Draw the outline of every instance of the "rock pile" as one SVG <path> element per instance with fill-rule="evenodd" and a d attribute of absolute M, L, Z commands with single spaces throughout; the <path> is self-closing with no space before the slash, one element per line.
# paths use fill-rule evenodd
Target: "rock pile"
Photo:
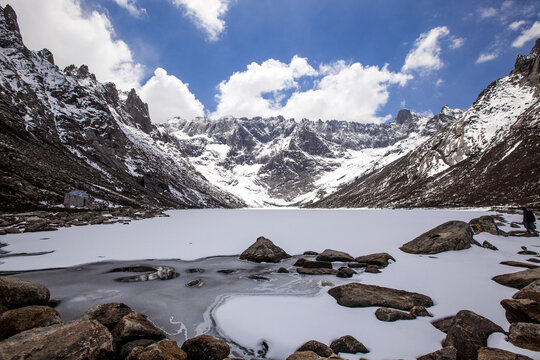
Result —
<path fill-rule="evenodd" d="M 296 352 L 287 357 L 287 360 L 317 360 L 332 359 L 341 360 L 343 359 L 336 354 L 341 353 L 347 353 L 351 354 L 364 353 L 368 353 L 369 351 L 360 341 L 349 335 L 345 335 L 333 341 L 330 346 L 315 340 L 310 340 L 297 349 Z"/>

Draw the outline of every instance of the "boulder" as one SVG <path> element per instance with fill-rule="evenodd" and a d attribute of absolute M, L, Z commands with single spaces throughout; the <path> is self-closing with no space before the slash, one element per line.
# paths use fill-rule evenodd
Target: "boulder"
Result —
<path fill-rule="evenodd" d="M 457 358 L 457 349 L 451 346 L 449 346 L 428 354 L 418 357 L 417 360 L 456 360 Z"/>
<path fill-rule="evenodd" d="M 528 299 L 536 301 L 540 301 L 540 280 L 537 280 L 532 282 L 528 285 L 524 287 L 512 296 L 513 299 Z"/>
<path fill-rule="evenodd" d="M 328 293 L 335 298 L 340 305 L 348 307 L 365 307 L 376 306 L 389 307 L 409 311 L 415 306 L 419 306 L 429 307 L 433 305 L 432 299 L 426 295 L 383 287 L 358 283 L 351 283 L 335 287 L 329 290 Z"/>
<path fill-rule="evenodd" d="M 499 264 L 516 267 L 521 267 L 530 269 L 534 269 L 539 267 L 538 265 L 521 262 L 515 261 L 503 261 Z"/>
<path fill-rule="evenodd" d="M 134 348 L 125 360 L 187 360 L 187 354 L 182 349 L 178 347 L 177 342 L 172 340 L 165 340 L 158 343 L 151 344 L 145 347 L 139 346 Z"/>
<path fill-rule="evenodd" d="M 410 314 L 415 316 L 416 317 L 433 317 L 433 315 L 429 313 L 425 307 L 421 306 L 415 306 L 410 310 Z"/>
<path fill-rule="evenodd" d="M 517 354 L 507 351 L 499 349 L 483 347 L 478 352 L 478 360 L 534 360 L 526 356 Z"/>
<path fill-rule="evenodd" d="M 300 351 L 294 353 L 289 356 L 288 356 L 286 360 L 320 360 L 324 359 L 312 351 Z"/>
<path fill-rule="evenodd" d="M 375 315 L 379 321 L 392 322 L 399 320 L 412 320 L 416 318 L 415 316 L 409 313 L 394 309 L 383 307 L 379 308 L 375 311 Z"/>
<path fill-rule="evenodd" d="M 308 256 L 316 256 L 320 253 L 313 251 L 305 251 L 303 254 L 303 255 Z"/>
<path fill-rule="evenodd" d="M 297 268 L 297 272 L 300 274 L 307 275 L 336 275 L 339 271 L 334 269 L 320 268 Z"/>
<path fill-rule="evenodd" d="M 365 268 L 369 265 L 366 263 L 359 263 L 356 262 L 352 263 L 348 263 L 348 267 L 353 268 Z"/>
<path fill-rule="evenodd" d="M 342 278 L 350 278 L 354 275 L 358 273 L 352 269 L 348 267 L 340 267 L 336 276 Z"/>
<path fill-rule="evenodd" d="M 133 311 L 130 307 L 123 303 L 104 303 L 100 304 L 97 304 L 88 309 L 83 316 L 84 319 L 92 320 L 96 320 L 106 327 L 110 330 L 125 316 L 133 312 Z"/>
<path fill-rule="evenodd" d="M 9 310 L 0 315 L 0 341 L 23 331 L 39 327 L 43 327 L 63 323 L 59 313 L 53 308 L 46 306 L 38 306 L 35 305 Z"/>
<path fill-rule="evenodd" d="M 496 251 L 499 249 L 486 240 L 482 243 L 482 247 L 485 248 Z"/>
<path fill-rule="evenodd" d="M 166 335 L 149 321 L 145 315 L 136 312 L 132 312 L 125 316 L 116 324 L 111 332 L 115 342 L 121 344 L 140 339 L 149 339 L 157 341 L 166 338 Z"/>
<path fill-rule="evenodd" d="M 290 273 L 290 271 L 283 267 L 280 267 L 277 271 L 277 273 Z"/>
<path fill-rule="evenodd" d="M 348 353 L 352 354 L 361 353 L 368 353 L 369 351 L 363 344 L 351 335 L 345 335 L 333 341 L 330 346 L 334 353 L 338 354 L 339 353 Z"/>
<path fill-rule="evenodd" d="M 540 259 L 536 258 L 530 258 L 528 259 L 525 260 L 531 262 L 536 263 L 540 263 Z"/>
<path fill-rule="evenodd" d="M 292 257 L 284 251 L 284 250 L 277 246 L 271 241 L 263 237 L 259 237 L 256 242 L 243 252 L 240 256 L 240 260 L 246 260 L 259 263 L 264 262 L 273 263 L 277 263 L 284 259 Z"/>
<path fill-rule="evenodd" d="M 308 261 L 304 258 L 300 258 L 292 265 L 298 267 L 303 266 L 304 262 Z"/>
<path fill-rule="evenodd" d="M 350 255 L 347 253 L 335 250 L 330 249 L 326 249 L 320 254 L 316 257 L 317 262 L 318 261 L 340 262 L 353 262 L 354 258 Z"/>
<path fill-rule="evenodd" d="M 449 221 L 434 228 L 426 232 L 399 248 L 406 253 L 417 254 L 434 254 L 451 250 L 462 250 L 470 247 L 473 241 L 471 229 L 467 223 L 460 221 Z"/>
<path fill-rule="evenodd" d="M 304 344 L 298 349 L 295 351 L 299 352 L 306 351 L 311 351 L 322 357 L 326 357 L 325 358 L 330 356 L 334 353 L 332 349 L 328 346 L 320 342 L 314 340 L 310 340 Z"/>
<path fill-rule="evenodd" d="M 113 359 L 115 356 L 114 352 L 113 339 L 107 328 L 102 325 L 97 321 L 93 320 L 77 320 L 67 323 L 37 328 L 25 331 L 0 342 L 0 352 L 2 360 L 29 359 L 58 359 L 71 360 L 102 359 Z"/>
<path fill-rule="evenodd" d="M 535 351 L 540 351 L 540 324 L 526 323 L 514 323 L 510 325 L 509 334 L 508 338 L 510 342 L 516 346 L 527 349 Z"/>
<path fill-rule="evenodd" d="M 376 265 L 369 265 L 365 268 L 364 272 L 369 273 L 381 273 L 378 266 Z"/>
<path fill-rule="evenodd" d="M 476 218 L 469 221 L 469 225 L 475 229 L 477 233 L 482 232 L 487 232 L 494 235 L 505 235 L 498 227 L 495 220 L 497 220 L 492 216 L 486 215 Z"/>
<path fill-rule="evenodd" d="M 311 261 L 307 260 L 303 262 L 302 267 L 307 268 L 323 268 L 332 269 L 332 263 L 327 261 Z"/>
<path fill-rule="evenodd" d="M 444 333 L 447 333 L 451 327 L 454 321 L 455 317 L 456 316 L 448 316 L 450 317 L 440 318 L 442 319 L 437 319 L 431 322 L 432 325 L 439 330 Z"/>
<path fill-rule="evenodd" d="M 540 323 L 540 302 L 529 299 L 505 299 L 501 301 L 501 304 L 506 311 L 506 318 L 510 323 L 523 322 L 536 323 Z"/>
<path fill-rule="evenodd" d="M 135 340 L 127 343 L 121 346 L 118 350 L 118 352 L 120 359 L 124 359 L 129 356 L 133 349 L 137 347 L 143 347 L 143 348 L 153 344 L 157 342 L 155 340 L 145 339 L 138 339 L 140 340 Z"/>
<path fill-rule="evenodd" d="M 505 333 L 503 329 L 489 320 L 479 315 L 467 310 L 462 310 L 456 314 L 451 326 L 448 330 L 447 335 L 443 343 L 443 347 L 453 346 L 457 349 L 458 359 L 469 360 L 477 359 L 479 348 L 487 346 L 487 340 L 490 335 L 495 332 Z"/>
<path fill-rule="evenodd" d="M 189 360 L 221 360 L 226 358 L 230 352 L 230 348 L 225 342 L 212 337 L 208 335 L 201 335 L 196 337 L 189 339 L 183 343 L 181 349 L 187 353 Z"/>
<path fill-rule="evenodd" d="M 540 280 L 540 268 L 533 269 L 525 270 L 519 272 L 500 275 L 494 277 L 491 279 L 502 285 L 514 288 L 520 289 L 524 287 L 537 280 Z"/>
<path fill-rule="evenodd" d="M 355 260 L 359 263 L 363 263 L 385 267 L 389 265 L 389 260 L 396 261 L 392 256 L 387 253 L 383 252 L 384 253 L 377 253 L 361 256 L 356 258 Z"/>
<path fill-rule="evenodd" d="M 47 305 L 50 295 L 49 289 L 40 284 L 10 276 L 0 276 L 0 312 L 10 309 L 18 308 L 33 305 Z"/>

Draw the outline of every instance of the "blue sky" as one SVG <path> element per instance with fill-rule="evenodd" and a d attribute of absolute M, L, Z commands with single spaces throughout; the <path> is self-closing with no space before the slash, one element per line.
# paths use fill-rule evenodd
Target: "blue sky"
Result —
<path fill-rule="evenodd" d="M 386 121 L 404 107 L 423 113 L 438 112 L 444 103 L 457 108 L 468 108 L 478 95 L 489 83 L 511 71 L 517 54 L 528 54 L 540 32 L 540 2 L 524 0 L 484 1 L 393 0 L 388 1 L 339 0 L 49 0 L 0 0 L 2 6 L 9 2 L 17 12 L 23 38 L 31 49 L 50 48 L 60 66 L 87 63 L 101 81 L 114 81 L 122 88 L 136 87 L 149 106 L 154 121 L 160 122 L 173 115 L 188 117 L 203 115 L 267 116 L 281 114 L 286 116 L 373 122 Z"/>

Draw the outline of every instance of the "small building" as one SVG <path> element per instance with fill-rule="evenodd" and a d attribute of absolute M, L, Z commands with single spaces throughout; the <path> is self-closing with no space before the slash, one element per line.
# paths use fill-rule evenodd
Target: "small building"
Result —
<path fill-rule="evenodd" d="M 64 202 L 65 207 L 73 207 L 90 208 L 93 204 L 94 199 L 85 191 L 81 190 L 73 190 L 65 195 Z"/>

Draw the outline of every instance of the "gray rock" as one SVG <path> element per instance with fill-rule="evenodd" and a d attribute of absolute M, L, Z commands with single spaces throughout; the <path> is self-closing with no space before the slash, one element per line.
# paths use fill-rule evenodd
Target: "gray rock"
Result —
<path fill-rule="evenodd" d="M 0 276 L 0 313 L 5 310 L 23 307 L 33 305 L 47 305 L 50 297 L 50 291 L 43 285 L 9 276 Z"/>
<path fill-rule="evenodd" d="M 506 316 L 507 320 L 511 323 L 521 322 L 536 323 L 540 323 L 540 302 L 529 299 L 505 299 L 501 301 L 501 304 L 506 311 Z"/>
<path fill-rule="evenodd" d="M 536 268 L 513 273 L 505 274 L 496 276 L 491 279 L 502 285 L 514 288 L 520 289 L 524 287 L 537 280 L 540 280 L 540 268 Z"/>
<path fill-rule="evenodd" d="M 418 357 L 417 360 L 456 360 L 457 358 L 457 349 L 451 346 L 450 347 L 446 347 L 431 353 Z"/>
<path fill-rule="evenodd" d="M 340 262 L 351 262 L 355 260 L 352 256 L 347 253 L 335 250 L 329 249 L 327 249 L 317 256 L 316 260 L 319 261 Z"/>
<path fill-rule="evenodd" d="M 386 322 L 393 322 L 399 320 L 412 320 L 416 318 L 415 316 L 409 313 L 394 309 L 383 307 L 376 310 L 375 315 L 378 320 Z"/>
<path fill-rule="evenodd" d="M 189 360 L 221 360 L 226 358 L 230 352 L 230 348 L 225 342 L 207 335 L 202 335 L 189 339 L 183 343 L 181 349 L 187 353 Z"/>
<path fill-rule="evenodd" d="M 295 351 L 299 352 L 306 351 L 311 351 L 322 357 L 326 357 L 325 358 L 330 356 L 334 353 L 332 349 L 328 346 L 320 342 L 314 340 L 310 340 L 304 344 L 298 349 Z"/>
<path fill-rule="evenodd" d="M 133 312 L 133 311 L 130 307 L 123 303 L 103 303 L 101 304 L 97 304 L 88 309 L 83 316 L 83 319 L 96 320 L 106 327 L 110 330 L 125 316 Z"/>
<path fill-rule="evenodd" d="M 415 254 L 434 254 L 451 250 L 462 250 L 470 247 L 473 241 L 471 229 L 467 223 L 460 221 L 449 221 L 434 228 L 426 232 L 399 248 L 405 252 Z"/>
<path fill-rule="evenodd" d="M 264 262 L 273 263 L 277 263 L 284 259 L 292 257 L 282 249 L 274 244 L 270 240 L 263 237 L 259 237 L 254 244 L 247 249 L 240 255 L 240 259 L 259 263 Z"/>
<path fill-rule="evenodd" d="M 507 351 L 499 349 L 483 347 L 478 352 L 478 360 L 534 360 L 526 356 L 517 354 Z"/>
<path fill-rule="evenodd" d="M 328 293 L 335 298 L 340 305 L 348 307 L 363 307 L 376 306 L 389 307 L 409 311 L 415 306 L 419 306 L 429 307 L 433 305 L 432 299 L 426 295 L 383 287 L 358 283 L 350 283 L 348 284 L 335 287 L 329 290 Z"/>
<path fill-rule="evenodd" d="M 23 331 L 39 327 L 43 327 L 63 323 L 59 313 L 53 308 L 46 306 L 38 306 L 35 305 L 9 310 L 0 315 L 0 341 Z"/>
<path fill-rule="evenodd" d="M 526 323 L 515 323 L 510 325 L 508 340 L 513 344 L 519 347 L 535 351 L 540 351 L 540 324 Z"/>
<path fill-rule="evenodd" d="M 396 261 L 392 256 L 387 253 L 383 252 L 384 253 L 377 253 L 361 256 L 356 258 L 355 260 L 359 263 L 366 263 L 371 265 L 375 265 L 384 267 L 388 266 L 389 262 L 389 260 Z"/>
<path fill-rule="evenodd" d="M 345 335 L 333 341 L 330 346 L 334 353 L 338 354 L 339 353 L 349 353 L 353 354 L 360 353 L 368 353 L 369 351 L 363 344 L 351 335 Z"/>

